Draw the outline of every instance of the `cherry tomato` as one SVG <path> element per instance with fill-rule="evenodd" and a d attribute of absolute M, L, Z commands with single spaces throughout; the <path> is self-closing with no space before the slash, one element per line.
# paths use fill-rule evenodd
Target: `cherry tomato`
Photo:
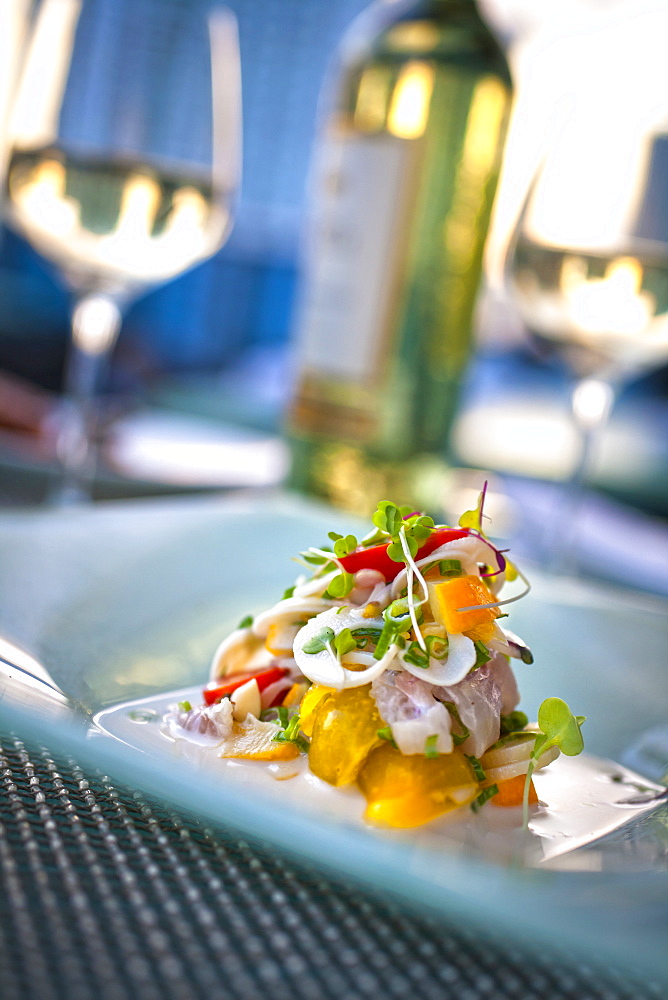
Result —
<path fill-rule="evenodd" d="M 220 683 L 216 682 L 211 686 L 206 687 L 203 691 L 204 700 L 209 705 L 213 704 L 223 697 L 232 693 L 241 686 L 254 678 L 257 682 L 259 690 L 262 691 L 270 685 L 280 680 L 290 672 L 286 668 L 274 666 L 255 672 L 247 672 L 235 674 Z"/>
<path fill-rule="evenodd" d="M 405 564 L 392 560 L 387 554 L 389 543 L 357 549 L 340 559 L 341 564 L 348 573 L 355 573 L 360 570 L 367 568 L 376 570 L 382 573 L 387 583 L 395 578 Z M 471 533 L 467 530 L 444 527 L 434 530 L 419 549 L 416 558 L 422 558 L 430 554 L 446 542 L 465 537 Z"/>

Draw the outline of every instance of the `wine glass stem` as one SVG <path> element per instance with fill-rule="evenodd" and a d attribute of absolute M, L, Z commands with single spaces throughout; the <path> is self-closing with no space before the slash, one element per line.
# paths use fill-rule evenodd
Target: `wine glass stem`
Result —
<path fill-rule="evenodd" d="M 60 467 L 58 481 L 52 495 L 53 502 L 65 504 L 90 500 L 96 465 L 97 392 L 101 378 L 120 331 L 122 316 L 117 302 L 108 296 L 99 294 L 86 294 L 75 301 L 72 313 L 70 349 L 66 366 L 64 393 L 57 427 L 56 448 Z"/>
<path fill-rule="evenodd" d="M 614 404 L 616 390 L 609 380 L 596 377 L 589 377 L 578 381 L 571 394 L 571 411 L 578 438 L 578 449 L 574 467 L 566 486 L 566 491 L 560 516 L 554 522 L 558 527 L 558 536 L 554 537 L 552 548 L 553 554 L 553 569 L 560 572 L 574 572 L 577 568 L 578 533 L 581 528 L 582 512 L 587 488 L 601 438 Z"/>

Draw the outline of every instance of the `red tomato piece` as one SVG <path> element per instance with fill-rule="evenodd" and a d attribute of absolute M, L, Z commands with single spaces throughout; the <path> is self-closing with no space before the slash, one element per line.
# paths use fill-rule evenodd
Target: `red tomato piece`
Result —
<path fill-rule="evenodd" d="M 387 583 L 397 576 L 405 564 L 392 560 L 387 553 L 389 542 L 381 545 L 371 546 L 367 548 L 359 548 L 340 559 L 341 564 L 348 573 L 353 573 L 366 568 L 377 570 L 382 573 Z M 468 536 L 470 532 L 465 529 L 458 529 L 445 527 L 434 530 L 419 549 L 416 558 L 422 558 L 430 554 L 443 544 L 449 541 Z"/>
<path fill-rule="evenodd" d="M 229 679 L 206 687 L 203 691 L 203 696 L 207 705 L 213 704 L 223 697 L 232 693 L 241 686 L 254 678 L 257 682 L 260 692 L 270 685 L 284 678 L 289 672 L 286 668 L 276 666 L 267 668 L 256 672 L 247 672 L 231 675 Z"/>

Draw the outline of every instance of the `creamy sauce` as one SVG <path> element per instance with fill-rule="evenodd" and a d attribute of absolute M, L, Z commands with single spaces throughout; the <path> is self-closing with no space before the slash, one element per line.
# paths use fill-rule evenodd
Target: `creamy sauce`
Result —
<path fill-rule="evenodd" d="M 528 832 L 522 828 L 522 808 L 500 808 L 488 803 L 476 815 L 467 807 L 424 826 L 405 830 L 374 828 L 379 836 L 407 842 L 413 848 L 434 847 L 509 864 L 577 870 L 614 870 L 619 866 L 628 871 L 638 824 L 645 821 L 660 803 L 667 790 L 613 762 L 584 754 L 574 758 L 563 756 L 533 776 L 540 804 L 531 808 Z M 306 755 L 293 761 L 263 762 L 218 757 L 220 740 L 161 723 L 172 704 L 186 700 L 198 703 L 202 689 L 191 688 L 125 703 L 99 713 L 94 722 L 106 734 L 145 753 L 168 760 L 171 768 L 179 768 L 211 790 L 212 779 L 243 795 L 261 796 L 283 807 L 342 825 L 370 829 L 363 819 L 365 800 L 356 787 L 334 788 L 310 773 Z M 640 853 L 631 859 L 639 871 L 656 867 L 655 857 L 650 865 Z"/>

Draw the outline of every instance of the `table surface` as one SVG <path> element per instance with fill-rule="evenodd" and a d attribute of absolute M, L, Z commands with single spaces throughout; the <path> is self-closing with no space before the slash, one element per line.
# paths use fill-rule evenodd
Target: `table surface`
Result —
<path fill-rule="evenodd" d="M 500 947 L 481 936 L 399 907 L 393 900 L 322 876 L 287 859 L 261 843 L 251 843 L 178 814 L 139 793 L 117 786 L 104 774 L 78 765 L 77 761 L 3 728 L 0 732 L 1 805 L 0 838 L 0 994 L 4 1000 L 180 1000 L 205 996 L 211 1000 L 317 1000 L 418 995 L 425 1000 L 576 998 L 580 1000 L 661 1000 L 664 994 L 659 984 L 635 982 L 613 971 L 570 962 L 569 958 Z"/>

